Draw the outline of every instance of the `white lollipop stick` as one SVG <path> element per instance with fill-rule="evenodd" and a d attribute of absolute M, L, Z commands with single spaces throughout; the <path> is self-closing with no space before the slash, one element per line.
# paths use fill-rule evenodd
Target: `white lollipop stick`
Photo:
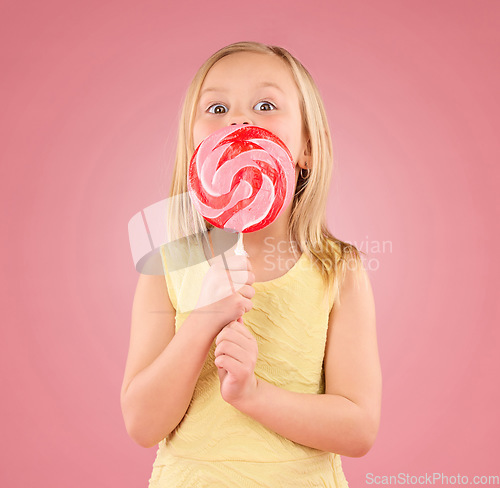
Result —
<path fill-rule="evenodd" d="M 238 238 L 237 245 L 235 251 L 235 255 L 244 256 L 249 257 L 248 253 L 245 250 L 243 244 L 243 233 L 239 232 L 238 234 Z"/>

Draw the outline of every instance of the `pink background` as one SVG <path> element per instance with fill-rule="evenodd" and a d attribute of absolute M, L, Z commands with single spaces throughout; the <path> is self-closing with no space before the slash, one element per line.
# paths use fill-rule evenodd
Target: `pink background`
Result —
<path fill-rule="evenodd" d="M 177 119 L 184 90 L 202 61 L 225 44 L 245 39 L 285 46 L 304 63 L 318 83 L 329 114 L 337 169 L 331 188 L 328 224 L 335 235 L 364 249 L 377 303 L 377 324 L 383 375 L 383 410 L 378 440 L 365 458 L 342 458 L 350 487 L 364 486 L 366 474 L 383 475 L 438 473 L 469 476 L 498 474 L 499 333 L 498 198 L 493 185 L 498 182 L 498 61 L 500 4 L 496 1 L 403 1 L 212 2 L 142 2 L 93 0 L 84 2 L 44 1 L 3 1 L 0 6 L 2 174 L 2 330 L 1 351 L 2 486 L 146 487 L 156 450 L 140 448 L 126 434 L 118 398 L 128 346 L 131 306 L 137 278 L 129 248 L 127 222 L 137 211 L 168 196 Z"/>

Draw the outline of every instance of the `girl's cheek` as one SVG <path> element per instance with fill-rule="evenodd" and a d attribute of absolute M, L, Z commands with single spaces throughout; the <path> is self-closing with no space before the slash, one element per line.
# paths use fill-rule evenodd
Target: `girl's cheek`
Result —
<path fill-rule="evenodd" d="M 202 120 L 198 120 L 194 125 L 193 130 L 193 138 L 195 146 L 196 147 L 210 134 L 216 130 L 211 123 Z"/>
<path fill-rule="evenodd" d="M 197 124 L 195 125 L 198 127 L 198 131 L 202 133 L 207 133 L 207 136 L 208 135 L 218 129 L 223 127 L 223 122 L 221 119 L 217 119 L 217 120 L 213 118 L 207 119 L 209 118 L 201 118 Z"/>

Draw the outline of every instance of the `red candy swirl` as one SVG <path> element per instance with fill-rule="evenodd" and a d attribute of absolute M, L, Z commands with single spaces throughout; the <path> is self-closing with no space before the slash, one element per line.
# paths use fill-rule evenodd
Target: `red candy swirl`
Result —
<path fill-rule="evenodd" d="M 273 133 L 260 127 L 245 125 L 232 125 L 219 130 L 208 137 L 197 147 L 191 159 L 188 174 L 188 188 L 193 205 L 204 218 L 214 226 L 236 232 L 250 232 L 260 230 L 273 222 L 292 200 L 295 184 L 295 166 L 290 152 L 284 143 Z"/>

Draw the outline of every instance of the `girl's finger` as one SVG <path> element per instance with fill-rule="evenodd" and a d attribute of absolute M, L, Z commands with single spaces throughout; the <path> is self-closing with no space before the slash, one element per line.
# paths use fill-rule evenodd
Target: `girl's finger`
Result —
<path fill-rule="evenodd" d="M 242 323 L 238 321 L 234 321 L 229 324 L 229 327 L 237 331 L 249 339 L 254 339 L 254 336 L 248 328 Z"/>
<path fill-rule="evenodd" d="M 249 282 L 254 282 L 253 275 L 254 274 L 250 275 L 249 272 L 245 270 L 241 271 L 236 271 L 232 270 L 228 272 L 231 280 L 234 284 L 245 284 Z"/>
<path fill-rule="evenodd" d="M 237 377 L 242 377 L 246 372 L 245 366 L 240 362 L 232 357 L 227 355 L 223 355 L 218 357 L 215 361 L 216 365 L 220 368 L 224 368 L 227 372 L 232 374 Z"/>
<path fill-rule="evenodd" d="M 248 330 L 245 332 L 246 327 L 236 321 L 230 324 L 236 324 L 242 328 L 230 325 L 223 328 L 221 332 L 217 335 L 215 344 L 217 345 L 223 340 L 228 340 L 234 342 L 243 346 L 250 340 L 254 338 Z"/>
<path fill-rule="evenodd" d="M 220 355 L 227 355 L 232 357 L 240 362 L 244 362 L 249 359 L 249 352 L 240 345 L 230 341 L 224 340 L 217 346 L 214 353 L 217 358 Z"/>
<path fill-rule="evenodd" d="M 222 265 L 228 270 L 236 270 L 247 271 L 251 265 L 247 257 L 235 255 L 231 253 L 227 254 L 224 254 L 222 261 Z"/>

